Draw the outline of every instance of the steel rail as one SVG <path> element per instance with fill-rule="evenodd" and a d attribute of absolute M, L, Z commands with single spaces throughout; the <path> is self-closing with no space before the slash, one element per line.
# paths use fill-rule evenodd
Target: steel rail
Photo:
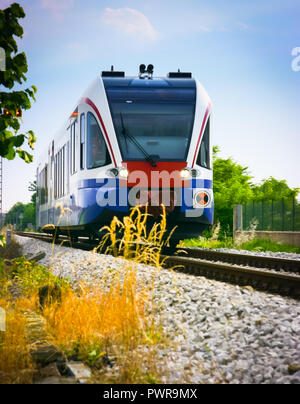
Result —
<path fill-rule="evenodd" d="M 248 254 L 246 253 L 238 253 L 219 251 L 206 249 L 196 248 L 181 248 L 177 251 L 182 251 L 186 257 L 199 258 L 206 260 L 213 261 L 218 261 L 235 264 L 242 265 L 250 266 L 258 268 L 265 268 L 277 270 L 282 270 L 296 273 L 300 274 L 300 260 L 286 258 L 266 256 Z M 180 252 L 177 253 L 181 254 Z"/>
<path fill-rule="evenodd" d="M 197 258 L 173 256 L 165 256 L 165 266 L 168 268 L 172 268 L 176 271 L 182 272 L 196 276 L 203 276 L 208 278 L 236 284 L 243 286 L 251 286 L 256 289 L 287 295 L 293 297 L 300 298 L 300 276 L 295 274 L 289 274 L 276 272 L 271 270 L 259 269 L 251 267 L 236 265 L 231 264 L 205 260 Z"/>
<path fill-rule="evenodd" d="M 300 261 L 281 258 L 261 256 L 253 256 L 249 254 L 228 253 L 215 251 L 203 250 L 196 248 L 180 248 L 177 252 L 184 251 L 188 256 L 168 255 L 162 255 L 165 268 L 171 268 L 176 271 L 196 276 L 203 276 L 207 278 L 240 285 L 243 286 L 251 286 L 255 289 L 276 293 L 293 297 L 300 298 L 300 282 L 299 269 Z M 80 238 L 78 242 L 71 242 L 67 236 L 61 236 L 56 240 L 56 244 L 66 243 L 75 248 L 86 250 L 91 250 L 97 246 L 99 242 L 91 242 L 86 239 Z M 36 238 L 44 241 L 53 242 L 53 236 L 48 234 L 28 232 L 15 232 L 15 234 L 20 236 Z M 278 272 L 278 268 L 282 269 L 284 263 L 289 272 L 294 268 L 294 273 L 286 273 Z M 276 264 L 276 260 L 279 260 L 279 265 Z M 248 264 L 254 264 L 254 266 Z"/>

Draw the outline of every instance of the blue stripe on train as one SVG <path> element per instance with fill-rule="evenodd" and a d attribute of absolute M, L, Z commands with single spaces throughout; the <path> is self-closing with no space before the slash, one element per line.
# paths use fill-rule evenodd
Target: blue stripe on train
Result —
<path fill-rule="evenodd" d="M 98 188 L 104 186 L 109 182 L 112 184 L 114 183 L 116 187 L 119 187 L 119 181 L 118 179 L 110 178 L 106 178 L 104 179 L 86 179 L 78 181 L 78 189 L 89 188 Z M 191 187 L 194 188 L 203 188 L 212 189 L 212 180 L 204 179 L 192 179 L 191 182 Z"/>
<path fill-rule="evenodd" d="M 129 213 L 130 207 L 128 204 L 128 191 L 127 187 L 120 187 L 118 179 L 86 179 L 78 182 L 78 189 L 72 194 L 65 197 L 60 201 L 64 208 L 68 208 L 65 215 L 60 218 L 60 209 L 51 208 L 40 213 L 40 220 L 39 225 L 42 226 L 49 223 L 53 224 L 68 225 L 85 225 L 94 221 L 100 216 L 104 209 L 109 210 L 116 213 L 120 212 Z M 180 209 L 182 213 L 186 213 L 188 218 L 188 212 L 193 212 L 192 203 L 192 192 L 193 188 L 212 188 L 212 180 L 198 180 L 193 179 L 190 184 L 192 187 L 186 188 L 181 190 L 181 205 Z M 206 208 L 202 211 L 206 218 L 206 222 L 213 223 L 213 204 L 210 208 Z"/>
<path fill-rule="evenodd" d="M 97 218 L 102 212 L 104 208 L 118 212 L 129 212 L 130 207 L 128 203 L 128 197 L 129 189 L 126 187 L 120 186 L 119 180 L 114 178 L 110 179 L 92 179 L 80 180 L 78 184 L 78 193 L 76 206 L 82 209 L 79 219 L 79 224 L 86 224 L 91 222 Z M 191 187 L 181 189 L 181 199 L 180 208 L 181 212 L 194 211 L 192 207 L 193 194 L 192 190 L 195 188 L 201 188 L 212 189 L 212 181 L 205 179 L 193 179 L 191 182 Z M 209 223 L 213 223 L 213 203 L 211 208 L 205 208 L 203 212 Z"/>

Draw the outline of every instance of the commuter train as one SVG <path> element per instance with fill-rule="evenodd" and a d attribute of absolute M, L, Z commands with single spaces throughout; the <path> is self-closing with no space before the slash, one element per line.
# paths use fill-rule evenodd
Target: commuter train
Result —
<path fill-rule="evenodd" d="M 160 219 L 163 203 L 166 212 L 168 229 L 176 228 L 173 238 L 176 242 L 181 239 L 199 236 L 213 221 L 212 158 L 211 129 L 211 101 L 201 84 L 188 73 L 179 71 L 170 73 L 163 77 L 153 77 L 153 65 L 140 65 L 139 73 L 133 77 L 125 76 L 124 72 L 114 70 L 104 71 L 92 83 L 80 99 L 62 128 L 52 140 L 39 162 L 37 170 L 37 228 L 52 223 L 61 234 L 70 234 L 75 238 L 81 235 L 97 238 L 101 236 L 100 228 L 110 223 L 114 216 L 121 219 L 130 213 L 132 207 L 136 205 L 147 206 L 150 223 Z"/>

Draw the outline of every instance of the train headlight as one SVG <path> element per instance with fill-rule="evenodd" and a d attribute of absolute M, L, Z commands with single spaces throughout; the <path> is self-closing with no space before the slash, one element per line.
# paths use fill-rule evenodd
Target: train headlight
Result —
<path fill-rule="evenodd" d="M 186 167 L 180 171 L 180 177 L 184 179 L 193 178 L 195 178 L 199 176 L 200 174 L 198 170 L 194 169 L 193 169 Z"/>
<path fill-rule="evenodd" d="M 113 168 L 109 170 L 109 174 L 114 177 L 117 177 L 119 172 L 117 168 Z"/>
<path fill-rule="evenodd" d="M 121 168 L 119 171 L 119 177 L 124 179 L 128 177 L 129 173 L 127 169 L 125 168 Z"/>
<path fill-rule="evenodd" d="M 191 174 L 189 169 L 184 169 L 180 171 L 180 176 L 183 180 L 184 179 L 190 178 Z"/>
<path fill-rule="evenodd" d="M 109 170 L 107 174 L 112 177 L 124 179 L 128 179 L 127 178 L 129 174 L 129 171 L 125 168 L 123 167 L 119 167 L 121 168 L 113 168 Z"/>
<path fill-rule="evenodd" d="M 196 208 L 208 208 L 211 203 L 211 197 L 210 192 L 204 189 L 199 189 L 194 191 L 193 200 L 193 207 Z"/>

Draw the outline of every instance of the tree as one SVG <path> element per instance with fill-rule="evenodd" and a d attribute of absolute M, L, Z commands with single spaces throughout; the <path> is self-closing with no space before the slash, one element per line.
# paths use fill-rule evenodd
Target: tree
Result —
<path fill-rule="evenodd" d="M 235 204 L 245 204 L 254 201 L 265 201 L 278 200 L 283 198 L 287 198 L 291 199 L 296 198 L 299 192 L 299 188 L 290 189 L 285 180 L 278 180 L 272 177 L 265 180 L 259 185 L 256 185 L 251 182 L 252 177 L 248 173 L 248 167 L 243 167 L 235 162 L 231 158 L 225 159 L 219 158 L 218 154 L 220 150 L 218 146 L 213 146 L 213 186 L 214 196 L 215 218 L 215 222 L 220 222 L 222 229 L 232 231 L 232 209 Z"/>
<path fill-rule="evenodd" d="M 31 197 L 31 204 L 32 202 L 35 206 L 36 205 L 37 189 L 37 182 L 35 179 L 34 181 L 29 183 L 28 191 L 33 192 L 33 193 Z"/>
<path fill-rule="evenodd" d="M 31 203 L 27 204 L 26 203 L 24 210 L 22 224 L 23 222 L 23 229 L 28 228 L 28 224 L 31 223 L 34 227 L 35 225 L 35 214 L 36 210 L 35 208 L 35 204 Z"/>
<path fill-rule="evenodd" d="M 291 188 L 287 185 L 286 180 L 278 180 L 273 177 L 269 177 L 268 179 L 263 180 L 261 185 L 257 185 L 252 187 L 254 195 L 254 200 L 259 201 L 267 201 L 278 200 L 283 198 L 294 199 L 299 194 L 300 188 Z"/>
<path fill-rule="evenodd" d="M 25 206 L 23 203 L 19 202 L 17 202 L 8 212 L 6 215 L 5 220 L 5 225 L 8 224 L 16 224 L 16 225 L 20 224 L 20 217 L 21 213 L 22 215 L 24 214 Z"/>
<path fill-rule="evenodd" d="M 35 205 L 32 203 L 24 204 L 20 202 L 18 202 L 12 207 L 6 215 L 5 220 L 5 224 L 16 224 L 18 229 L 23 230 L 28 227 L 28 223 L 35 224 Z M 22 215 L 22 218 L 20 218 L 20 215 Z"/>
<path fill-rule="evenodd" d="M 250 180 L 252 178 L 248 173 L 248 167 L 243 167 L 235 162 L 231 158 L 223 159 L 218 157 L 219 147 L 214 145 L 213 152 L 213 186 L 214 196 L 215 218 L 215 222 L 219 221 L 222 229 L 232 231 L 232 209 L 235 204 L 242 204 L 246 203 L 253 198 L 252 184 Z"/>
<path fill-rule="evenodd" d="M 0 92 L 0 156 L 11 160 L 15 158 L 16 153 L 27 163 L 32 162 L 33 156 L 22 148 L 26 138 L 29 146 L 33 151 L 36 139 L 34 134 L 31 130 L 24 134 L 18 134 L 22 120 L 22 110 L 27 110 L 31 108 L 31 99 L 35 100 L 35 94 L 37 90 L 35 86 L 23 90 L 15 91 Z M 0 48 L 5 49 L 5 58 L 6 70 L 0 72 L 0 85 L 10 90 L 17 84 L 22 84 L 26 79 L 25 74 L 28 70 L 27 60 L 24 52 L 18 54 L 18 47 L 14 36 L 22 38 L 23 34 L 23 29 L 17 20 L 26 17 L 23 9 L 18 3 L 14 3 L 9 7 L 0 11 Z"/>

